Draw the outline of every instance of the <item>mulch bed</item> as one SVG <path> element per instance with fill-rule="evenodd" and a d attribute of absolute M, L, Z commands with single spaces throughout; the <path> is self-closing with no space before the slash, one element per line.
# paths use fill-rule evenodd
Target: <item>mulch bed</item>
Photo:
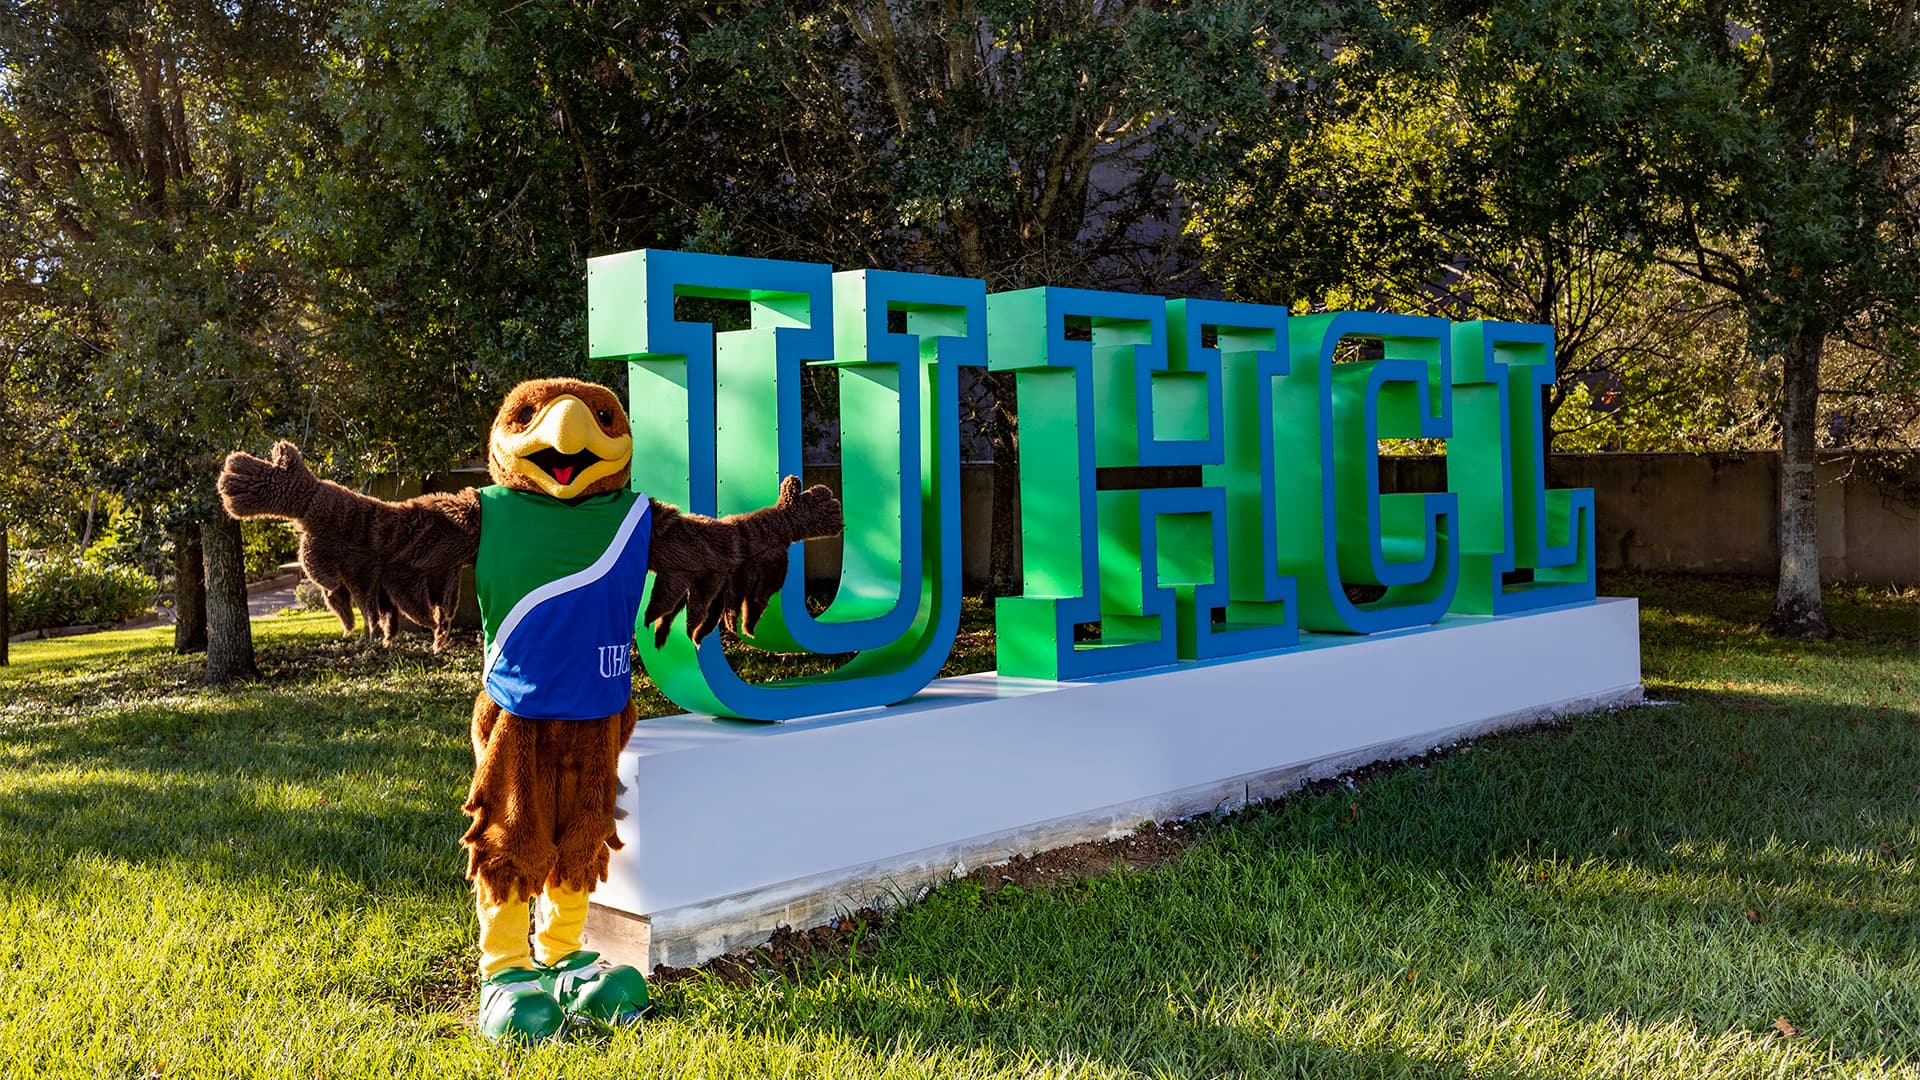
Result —
<path fill-rule="evenodd" d="M 1088 842 L 1018 857 L 1005 864 L 981 869 L 968 877 L 981 883 L 986 896 L 1008 886 L 1032 887 L 1062 884 L 1096 877 L 1119 865 L 1133 871 L 1166 865 L 1179 858 L 1195 837 L 1194 829 L 1184 822 L 1150 823 L 1125 837 Z"/>
<path fill-rule="evenodd" d="M 694 968 L 658 965 L 647 979 L 655 987 L 673 984 L 703 972 L 730 986 L 747 986 L 770 972 L 798 980 L 809 969 L 843 960 L 851 955 L 869 956 L 875 949 L 875 932 L 885 919 L 876 909 L 864 908 L 850 916 L 843 916 L 833 923 L 798 931 L 786 926 L 778 927 L 767 944 L 715 957 Z"/>

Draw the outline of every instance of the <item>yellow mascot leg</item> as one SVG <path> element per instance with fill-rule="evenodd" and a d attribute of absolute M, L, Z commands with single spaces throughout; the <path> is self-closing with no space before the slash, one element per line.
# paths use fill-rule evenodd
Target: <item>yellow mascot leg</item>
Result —
<path fill-rule="evenodd" d="M 557 882 L 549 882 L 537 910 L 537 925 L 535 939 L 535 954 L 542 965 L 553 965 L 581 948 L 585 921 L 589 904 L 589 893 L 572 889 Z"/>
<path fill-rule="evenodd" d="M 476 905 L 480 929 L 481 975 L 484 979 L 509 969 L 532 967 L 528 940 L 529 904 L 514 891 L 504 903 L 490 904 L 483 898 L 477 898 Z"/>
<path fill-rule="evenodd" d="M 483 896 L 475 901 L 480 925 L 481 973 L 480 1030 L 489 1038 L 502 1041 L 537 1042 L 558 1034 L 565 1025 L 565 1013 L 541 981 L 531 959 L 528 938 L 529 904 L 514 889 L 503 903 L 491 904 Z"/>

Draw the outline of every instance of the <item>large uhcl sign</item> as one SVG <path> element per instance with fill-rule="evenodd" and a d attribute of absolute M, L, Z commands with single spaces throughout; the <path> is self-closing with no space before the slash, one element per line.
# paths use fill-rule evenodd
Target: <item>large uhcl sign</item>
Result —
<path fill-rule="evenodd" d="M 774 720 L 902 701 L 924 688 L 950 653 L 959 613 L 958 367 L 970 365 L 1017 373 L 1024 593 L 996 602 L 999 675 L 1071 680 L 1300 647 L 1302 631 L 1362 635 L 1430 624 L 1447 614 L 1497 615 L 1594 599 L 1593 492 L 1544 488 L 1540 390 L 1555 378 L 1552 327 L 1361 312 L 1292 316 L 1282 307 L 1056 288 L 989 293 L 978 280 L 651 250 L 589 261 L 590 354 L 629 362 L 636 487 L 701 513 L 729 514 L 772 502 L 782 476 L 802 471 L 802 365 L 838 368 L 845 532 L 842 580 L 830 607 L 810 614 L 796 572 L 759 626 L 754 646 L 854 656 L 833 672 L 757 686 L 738 677 L 716 635 L 698 649 L 678 634 L 661 649 L 639 634 L 646 669 L 668 696 L 690 710 Z M 1445 439 L 1446 492 L 1381 493 L 1379 439 Z M 1096 470 L 1132 466 L 1198 466 L 1196 487 L 1101 490 Z M 723 333 L 675 314 L 681 296 L 746 302 L 751 326 Z M 1353 341 L 1377 343 L 1376 359 L 1342 360 Z M 1349 600 L 1348 585 L 1385 587 L 1371 603 Z"/>
<path fill-rule="evenodd" d="M 773 501 L 781 476 L 801 472 L 802 365 L 838 367 L 846 551 L 838 591 L 827 609 L 810 613 L 795 573 L 750 644 L 851 657 L 826 674 L 749 685 L 714 635 L 696 649 L 681 634 L 640 652 L 656 684 L 693 714 L 641 722 L 622 757 L 622 839 L 588 925 L 596 948 L 631 962 L 685 964 L 760 940 L 779 922 L 804 926 L 1008 856 L 1274 796 L 1317 776 L 1544 717 L 1633 702 L 1640 697 L 1636 604 L 1594 595 L 1592 492 L 1544 488 L 1539 391 L 1554 379 L 1552 328 L 1364 313 L 1294 317 L 1276 307 L 1049 288 L 987 294 L 982 281 L 646 250 L 589 263 L 591 355 L 629 362 L 637 487 L 703 513 L 733 513 Z M 954 644 L 959 604 L 958 369 L 968 365 L 1017 373 L 1023 594 L 996 602 L 998 672 L 932 680 Z M 1378 446 L 1390 438 L 1446 439 L 1446 492 L 1381 493 Z M 1126 488 L 1135 466 L 1178 466 L 1193 487 Z M 746 304 L 748 326 L 714 333 L 712 299 Z M 743 725 L 714 716 L 794 721 Z"/>

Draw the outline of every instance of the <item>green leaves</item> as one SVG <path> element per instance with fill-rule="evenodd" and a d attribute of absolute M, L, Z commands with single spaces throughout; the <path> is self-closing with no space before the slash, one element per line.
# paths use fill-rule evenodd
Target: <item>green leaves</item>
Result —
<path fill-rule="evenodd" d="M 1423 310 L 1552 323 L 1558 328 L 1563 378 L 1549 405 L 1581 404 L 1553 421 L 1580 448 L 1767 443 L 1780 424 L 1773 414 L 1780 346 L 1809 324 L 1833 331 L 1832 348 L 1849 350 L 1847 387 L 1881 376 L 1877 391 L 1920 404 L 1915 350 L 1891 310 L 1910 311 L 1920 291 L 1920 203 L 1913 190 L 1920 105 L 1920 46 L 1892 9 L 1865 5 L 1647 5 L 1630 0 L 1506 1 L 1490 5 L 1394 8 L 1388 18 L 1401 51 L 1378 50 L 1373 81 L 1320 124 L 1266 138 L 1226 177 L 1193 188 L 1195 236 L 1207 269 L 1238 297 L 1299 305 Z M 1863 401 L 1839 404 L 1849 429 L 1898 442 L 1920 437 L 1911 420 L 1890 422 Z M 1611 395 L 1626 408 L 1586 409 Z"/>
<path fill-rule="evenodd" d="M 66 556 L 24 557 L 11 570 L 8 585 L 12 628 L 15 632 L 73 625 L 117 624 L 144 612 L 150 615 L 157 586 L 153 579 L 136 568 Z"/>
<path fill-rule="evenodd" d="M 1311 111 L 1336 76 L 1336 65 L 1318 45 L 1349 36 L 1351 26 L 1377 19 L 1365 5 L 1306 6 L 1286 3 L 1104 4 L 977 2 L 812 5 L 777 2 L 747 6 L 747 14 L 695 37 L 692 54 L 719 66 L 723 99 L 752 106 L 729 172 L 740 177 L 717 204 L 737 245 L 757 255 L 789 254 L 847 265 L 904 265 L 985 277 L 995 289 L 1041 284 L 1148 287 L 1182 271 L 1172 186 L 1220 174 L 1244 151 L 1247 133 L 1266 131 Z"/>

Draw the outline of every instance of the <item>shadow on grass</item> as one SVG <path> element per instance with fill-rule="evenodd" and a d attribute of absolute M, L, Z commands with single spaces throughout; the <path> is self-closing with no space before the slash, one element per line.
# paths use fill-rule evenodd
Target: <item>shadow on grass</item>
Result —
<path fill-rule="evenodd" d="M 1864 1063 L 1920 1057 L 1920 934 L 1915 793 L 1920 791 L 1920 710 L 1834 706 L 1813 695 L 1774 694 L 1760 709 L 1741 693 L 1693 692 L 1684 706 L 1581 717 L 1566 725 L 1483 741 L 1465 754 L 1386 772 L 1359 788 L 1314 791 L 1220 822 L 1175 866 L 1038 891 L 1007 888 L 987 898 L 970 882 L 946 888 L 894 920 L 876 957 L 775 993 L 784 1004 L 744 1021 L 751 1030 L 786 1031 L 794 1002 L 817 991 L 836 1003 L 812 1020 L 882 1044 L 899 1039 L 1177 1075 L 1548 1075 L 1468 1059 L 1461 1028 L 1506 1021 L 1500 1044 L 1526 1040 L 1529 1020 L 1566 1029 L 1541 1045 L 1630 1061 L 1624 1027 L 1663 1029 L 1683 1053 L 1721 1061 L 1728 1053 L 1765 1053 L 1772 1021 L 1786 1015 L 1807 1034 L 1785 1051 Z M 1393 1016 L 1432 1038 L 1433 1056 L 1387 1031 L 1360 1049 L 1302 1037 L 1302 1012 L 1352 1008 L 1355 1028 Z M 1752 1037 L 1732 1050 L 1717 1040 L 1724 1031 Z"/>
<path fill-rule="evenodd" d="M 458 880 L 459 838 L 466 825 L 460 807 L 471 770 L 465 708 L 451 709 L 416 692 L 357 688 L 350 694 L 264 688 L 259 683 L 184 711 L 156 703 L 93 707 L 79 718 L 51 717 L 15 725 L 0 765 L 14 776 L 0 805 L 0 881 L 65 872 L 79 855 L 96 855 L 138 864 L 179 866 L 191 881 L 213 876 L 266 879 L 326 872 L 376 888 L 402 881 Z"/>
<path fill-rule="evenodd" d="M 1561 727 L 1482 742 L 1468 753 L 1383 774 L 1356 791 L 1318 790 L 1219 824 L 1177 866 L 1044 891 L 947 888 L 897 918 L 880 953 L 851 974 L 722 999 L 744 1030 L 787 1033 L 815 1024 L 861 1040 L 966 1047 L 1009 1059 L 1085 1060 L 1177 1075 L 1469 1074 L 1523 1080 L 1560 1074 L 1480 1061 L 1462 1031 L 1486 1018 L 1567 1017 L 1573 1026 L 1680 1025 L 1682 1051 L 1709 1057 L 1719 1031 L 1759 1034 L 1784 1014 L 1842 1057 L 1920 1055 L 1919 1010 L 1914 878 L 1920 781 L 1920 709 L 1877 688 L 1807 693 L 1769 667 L 1769 685 L 1712 690 L 1690 676 L 1669 688 L 1683 705 L 1578 719 Z M 196 691 L 191 710 L 142 703 L 155 674 L 113 670 L 44 689 L 51 707 L 74 715 L 8 721 L 0 764 L 19 779 L 0 801 L 0 881 L 76 872 L 86 856 L 179 866 L 181 878 L 244 877 L 267 889 L 317 868 L 372 889 L 414 883 L 458 895 L 459 803 L 470 768 L 464 723 L 476 681 L 464 660 L 305 642 L 262 651 L 268 678 L 227 692 Z M 1738 647 L 1751 667 L 1840 654 L 1841 646 L 1771 641 L 1740 629 L 1765 611 L 1747 590 L 1676 589 L 1645 610 L 1663 678 Z M 1835 614 L 1859 636 L 1843 652 L 1877 671 L 1912 662 L 1899 605 Z M 1302 1035 L 1303 1016 L 1332 1009 L 1353 1028 L 1414 1017 L 1434 1051 L 1388 1029 L 1343 1044 Z M 1579 1037 L 1548 1036 L 1531 1049 L 1574 1054 Z M 687 990 L 663 994 L 668 1019 Z"/>
<path fill-rule="evenodd" d="M 801 982 L 824 991 L 825 1004 L 802 1003 L 778 992 L 784 977 L 725 1018 L 727 1026 L 749 1036 L 782 1041 L 824 1034 L 868 1047 L 874 1059 L 885 1059 L 893 1048 L 938 1046 L 980 1063 L 980 1071 L 1001 1075 L 1080 1075 L 1076 1066 L 1095 1065 L 1102 1073 L 1160 1077 L 1283 1078 L 1471 1076 L 1496 1080 L 1540 1080 L 1567 1075 L 1571 1070 L 1502 1067 L 1484 1060 L 1398 1047 L 1360 1010 L 1343 1017 L 1354 1046 L 1305 1034 L 1295 1025 L 1255 1015 L 1224 1019 L 1209 990 L 1167 993 L 1159 986 L 1104 996 L 1055 994 L 1069 983 L 1103 985 L 1110 980 L 1073 969 L 1061 971 L 1061 985 L 1010 985 L 980 973 L 924 964 L 910 974 L 864 968 L 858 976 L 820 968 Z M 687 1003 L 682 984 L 668 991 L 652 1016 L 657 1022 L 738 1002 Z"/>
<path fill-rule="evenodd" d="M 291 878 L 304 880 L 317 875 L 354 882 L 371 892 L 430 881 L 458 885 L 457 840 L 465 824 L 457 810 L 385 807 L 377 811 L 335 808 L 288 809 L 255 787 L 256 778 L 241 774 L 219 778 L 209 774 L 156 785 L 144 780 L 88 779 L 12 792 L 0 809 L 0 881 L 38 881 L 84 873 L 89 856 L 174 872 L 181 882 L 254 879 L 270 890 Z"/>
<path fill-rule="evenodd" d="M 1679 1021 L 1759 1033 L 1779 1014 L 1844 1048 L 1920 1057 L 1920 1034 L 1907 1019 L 1920 1013 L 1920 922 L 1914 872 L 1920 851 L 1920 710 L 1835 706 L 1809 695 L 1779 695 L 1757 710 L 1743 694 L 1694 691 L 1686 705 L 1583 718 L 1564 728 L 1518 734 L 1426 768 L 1402 768 L 1357 792 L 1325 791 L 1222 832 L 1234 850 L 1296 867 L 1331 858 L 1354 880 L 1379 883 L 1403 897 L 1441 896 L 1429 931 L 1469 941 L 1507 970 L 1459 980 L 1463 996 L 1517 1009 L 1543 988 L 1582 1021 Z M 1389 916 L 1373 964 L 1383 971 L 1412 953 L 1444 962 L 1460 954 L 1430 949 Z M 1852 980 L 1849 990 L 1812 988 Z"/>
<path fill-rule="evenodd" d="M 1739 638 L 1763 649 L 1806 649 L 1811 643 L 1768 636 L 1760 628 L 1773 606 L 1773 579 L 1743 575 L 1687 575 L 1618 571 L 1600 575 L 1598 593 L 1648 598 L 1642 612 L 1659 612 L 1688 624 L 1692 630 L 1709 629 L 1722 636 Z M 1849 583 L 1829 583 L 1824 591 L 1828 612 L 1837 632 L 1836 643 L 1816 643 L 1821 647 L 1911 639 L 1920 634 L 1920 590 Z"/>

